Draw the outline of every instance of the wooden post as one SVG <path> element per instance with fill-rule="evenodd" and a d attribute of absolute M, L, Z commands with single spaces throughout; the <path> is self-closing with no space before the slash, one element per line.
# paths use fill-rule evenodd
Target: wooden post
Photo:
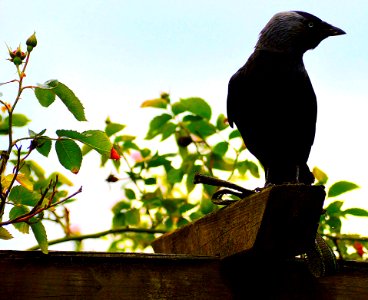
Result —
<path fill-rule="evenodd" d="M 313 243 L 322 211 L 325 194 L 322 186 L 292 185 L 280 185 L 267 188 L 242 200 L 235 202 L 173 232 L 165 234 L 154 241 L 152 245 L 156 253 L 184 254 L 218 256 L 222 258 L 247 253 L 265 254 L 279 257 L 289 257 L 304 253 Z"/>

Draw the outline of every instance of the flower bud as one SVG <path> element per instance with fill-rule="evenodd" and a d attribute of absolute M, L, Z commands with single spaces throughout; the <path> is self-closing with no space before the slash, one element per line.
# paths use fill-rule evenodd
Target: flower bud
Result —
<path fill-rule="evenodd" d="M 120 154 L 118 153 L 116 149 L 112 148 L 110 154 L 110 159 L 117 160 L 121 159 L 120 158 Z"/>
<path fill-rule="evenodd" d="M 27 47 L 27 51 L 30 52 L 32 51 L 35 46 L 36 48 L 37 42 L 37 41 L 35 33 L 34 33 L 27 39 L 26 43 Z"/>
<path fill-rule="evenodd" d="M 17 56 L 15 57 L 11 60 L 16 66 L 18 66 L 22 64 L 22 59 L 20 57 Z"/>

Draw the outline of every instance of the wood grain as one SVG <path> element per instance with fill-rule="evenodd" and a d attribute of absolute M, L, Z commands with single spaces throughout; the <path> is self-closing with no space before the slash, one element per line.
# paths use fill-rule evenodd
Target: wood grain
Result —
<path fill-rule="evenodd" d="M 218 256 L 222 258 L 249 252 L 250 250 L 276 256 L 291 256 L 304 253 L 307 247 L 313 243 L 324 201 L 325 193 L 322 187 L 301 185 L 282 185 L 271 187 L 212 213 L 173 232 L 165 234 L 154 241 L 152 245 L 156 253 L 167 253 L 201 255 Z"/>

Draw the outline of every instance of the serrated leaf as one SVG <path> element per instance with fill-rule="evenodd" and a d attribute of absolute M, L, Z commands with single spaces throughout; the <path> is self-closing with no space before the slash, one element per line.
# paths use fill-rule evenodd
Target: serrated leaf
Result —
<path fill-rule="evenodd" d="M 341 181 L 334 183 L 329 189 L 328 193 L 328 197 L 335 197 L 352 190 L 359 188 L 359 186 L 354 183 L 346 181 Z"/>
<path fill-rule="evenodd" d="M 86 145 L 87 145 L 98 152 L 103 155 L 109 156 L 113 146 L 110 140 L 105 132 L 98 130 L 90 130 L 80 133 L 76 131 L 70 130 L 57 130 L 56 133 L 59 137 L 67 137 L 72 139 L 77 140 Z"/>
<path fill-rule="evenodd" d="M 55 146 L 56 151 L 59 161 L 63 167 L 64 167 L 72 172 L 72 173 L 77 174 L 79 171 L 81 166 L 82 160 L 83 159 L 81 150 L 77 144 L 73 140 L 69 139 L 60 139 L 56 141 Z"/>
<path fill-rule="evenodd" d="M 71 89 L 70 89 L 64 84 L 60 82 L 58 82 L 58 84 L 54 87 L 52 91 L 56 94 L 68 109 L 78 121 L 87 121 L 85 115 L 84 108 L 82 104 Z"/>
<path fill-rule="evenodd" d="M 116 123 L 111 123 L 111 122 L 107 124 L 105 130 L 107 136 L 109 137 L 118 132 L 122 130 L 126 127 L 125 125 Z"/>
<path fill-rule="evenodd" d="M 182 103 L 186 110 L 192 113 L 208 120 L 210 120 L 212 113 L 211 108 L 206 101 L 201 98 L 196 97 L 192 97 L 192 98 L 181 99 L 180 102 Z"/>
<path fill-rule="evenodd" d="M 41 154 L 47 158 L 51 150 L 52 146 L 52 142 L 50 139 L 44 138 L 37 138 L 37 142 L 39 146 L 36 147 L 36 150 Z"/>
<path fill-rule="evenodd" d="M 10 220 L 14 220 L 16 218 L 24 215 L 28 213 L 29 213 L 29 209 L 25 206 L 21 205 L 16 205 L 18 206 L 15 206 L 10 210 L 9 215 Z M 12 224 L 16 229 L 22 233 L 28 234 L 29 232 L 29 224 L 28 224 L 25 222 L 19 222 L 21 223 L 16 223 Z"/>
<path fill-rule="evenodd" d="M 0 227 L 0 239 L 7 240 L 12 239 L 13 237 L 4 227 Z"/>
<path fill-rule="evenodd" d="M 172 119 L 171 115 L 165 113 L 165 114 L 160 115 L 153 118 L 150 122 L 149 126 L 149 130 L 145 138 L 149 140 L 150 139 L 152 139 L 163 132 L 163 126 L 171 119 Z"/>
<path fill-rule="evenodd" d="M 161 98 L 157 98 L 155 99 L 148 100 L 144 101 L 141 105 L 141 108 L 150 107 L 156 108 L 160 108 L 165 109 L 167 107 L 168 101 L 165 99 Z"/>
<path fill-rule="evenodd" d="M 39 102 L 43 107 L 47 107 L 49 106 L 55 101 L 56 97 L 55 93 L 52 89 L 48 88 L 47 89 L 43 88 L 44 86 L 42 87 L 36 87 L 34 90 L 35 95 Z"/>
<path fill-rule="evenodd" d="M 354 216 L 367 217 L 368 217 L 368 211 L 360 208 L 351 208 L 349 209 L 344 210 L 346 211 L 342 211 L 346 214 L 349 214 Z"/>
<path fill-rule="evenodd" d="M 41 222 L 42 221 L 39 221 L 35 223 L 31 223 L 31 228 L 34 235 L 42 252 L 45 254 L 48 254 L 48 243 L 47 236 L 45 228 Z"/>

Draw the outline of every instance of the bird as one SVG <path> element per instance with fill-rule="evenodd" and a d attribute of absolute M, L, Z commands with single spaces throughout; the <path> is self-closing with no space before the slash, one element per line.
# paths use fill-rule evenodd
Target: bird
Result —
<path fill-rule="evenodd" d="M 228 85 L 227 104 L 227 121 L 232 128 L 235 124 L 240 133 L 246 147 L 259 161 L 265 170 L 265 186 L 284 184 L 299 184 L 312 185 L 315 179 L 307 164 L 315 136 L 317 115 L 317 100 L 312 84 L 304 65 L 303 56 L 306 51 L 316 48 L 321 41 L 331 36 L 344 35 L 345 31 L 328 23 L 309 13 L 301 11 L 288 11 L 275 14 L 261 31 L 253 53 L 249 57 L 247 61 L 231 78 Z"/>

